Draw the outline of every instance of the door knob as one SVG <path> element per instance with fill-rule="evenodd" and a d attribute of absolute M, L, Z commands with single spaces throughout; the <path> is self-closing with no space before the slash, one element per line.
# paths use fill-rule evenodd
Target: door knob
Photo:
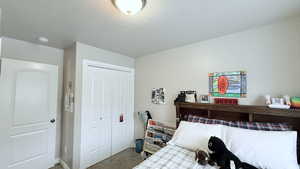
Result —
<path fill-rule="evenodd" d="M 56 120 L 55 119 L 51 119 L 50 121 L 51 123 L 55 123 Z"/>

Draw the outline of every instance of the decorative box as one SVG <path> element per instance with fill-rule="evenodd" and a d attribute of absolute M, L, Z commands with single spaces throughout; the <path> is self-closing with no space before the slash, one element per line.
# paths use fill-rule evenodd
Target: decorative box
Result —
<path fill-rule="evenodd" d="M 234 105 L 238 105 L 238 99 L 234 99 L 224 98 L 214 98 L 214 103 L 217 104 L 227 104 Z"/>
<path fill-rule="evenodd" d="M 296 108 L 300 108 L 300 97 L 292 97 L 291 100 L 292 107 Z"/>

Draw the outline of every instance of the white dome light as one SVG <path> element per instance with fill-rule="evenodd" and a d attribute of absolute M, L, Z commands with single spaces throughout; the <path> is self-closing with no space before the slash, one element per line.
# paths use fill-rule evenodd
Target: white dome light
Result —
<path fill-rule="evenodd" d="M 38 37 L 38 40 L 43 43 L 48 43 L 49 40 L 45 37 Z"/>
<path fill-rule="evenodd" d="M 112 1 L 117 8 L 122 12 L 127 15 L 134 15 L 143 9 L 146 4 L 146 0 L 112 0 Z"/>

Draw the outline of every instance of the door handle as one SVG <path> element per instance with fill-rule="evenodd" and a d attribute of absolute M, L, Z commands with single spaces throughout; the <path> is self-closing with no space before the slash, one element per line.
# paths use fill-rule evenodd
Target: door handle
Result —
<path fill-rule="evenodd" d="M 102 116 L 101 118 L 100 116 L 100 120 L 103 120 Z"/>
<path fill-rule="evenodd" d="M 55 119 L 51 119 L 50 121 L 51 123 L 55 123 L 56 120 Z"/>

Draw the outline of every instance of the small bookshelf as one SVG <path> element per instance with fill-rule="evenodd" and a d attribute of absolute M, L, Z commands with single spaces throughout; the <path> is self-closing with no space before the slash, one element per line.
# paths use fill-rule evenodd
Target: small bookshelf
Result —
<path fill-rule="evenodd" d="M 144 146 L 143 151 L 147 153 L 153 154 L 158 151 L 162 148 L 166 146 L 168 141 L 170 141 L 175 132 L 176 129 L 165 125 L 163 123 L 152 120 L 149 120 L 148 122 L 147 129 L 145 135 Z"/>

